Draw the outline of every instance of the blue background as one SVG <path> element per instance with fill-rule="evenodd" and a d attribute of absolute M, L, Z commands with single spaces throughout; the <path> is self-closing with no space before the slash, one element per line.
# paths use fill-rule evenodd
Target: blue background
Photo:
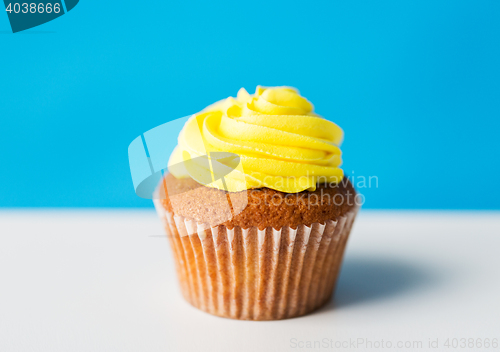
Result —
<path fill-rule="evenodd" d="M 213 2 L 160 1 L 156 2 L 82 1 L 69 13 L 49 23 L 18 34 L 11 33 L 6 13 L 0 15 L 0 107 L 0 207 L 150 207 L 152 202 L 135 196 L 128 165 L 127 146 L 138 135 L 169 120 L 196 112 L 216 100 L 235 94 L 242 86 L 253 92 L 256 85 L 289 85 L 298 87 L 303 95 L 314 103 L 317 112 L 340 125 L 345 130 L 344 167 L 347 175 L 378 176 L 379 187 L 362 190 L 367 199 L 365 208 L 499 209 L 500 53 L 500 0 L 442 1 L 425 1 Z"/>

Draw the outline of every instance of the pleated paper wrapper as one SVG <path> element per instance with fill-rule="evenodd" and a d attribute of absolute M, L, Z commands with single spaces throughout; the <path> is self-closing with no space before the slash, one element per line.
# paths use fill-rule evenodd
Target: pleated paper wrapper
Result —
<path fill-rule="evenodd" d="M 263 230 L 253 227 L 245 229 L 240 227 L 229 229 L 222 225 L 211 227 L 207 224 L 196 222 L 165 210 L 159 203 L 154 203 L 165 228 L 173 253 L 182 294 L 190 304 L 206 312 L 223 317 L 247 320 L 275 320 L 297 317 L 308 313 L 324 305 L 331 297 L 339 273 L 346 243 L 358 209 L 357 207 L 335 221 L 329 220 L 323 224 L 315 223 L 310 226 L 300 225 L 295 229 L 286 226 L 278 230 L 269 227 Z"/>

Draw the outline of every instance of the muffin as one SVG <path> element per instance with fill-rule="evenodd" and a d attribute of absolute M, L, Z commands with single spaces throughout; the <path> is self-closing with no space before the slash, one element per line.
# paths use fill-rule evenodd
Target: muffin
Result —
<path fill-rule="evenodd" d="M 358 209 L 356 192 L 340 168 L 343 131 L 335 124 L 314 113 L 312 104 L 295 89 L 288 87 L 258 87 L 253 95 L 241 88 L 236 98 L 227 98 L 208 107 L 188 120 L 179 135 L 178 143 L 169 160 L 169 173 L 165 174 L 157 188 L 154 201 L 158 213 L 163 222 L 173 253 L 182 294 L 189 303 L 202 310 L 221 317 L 250 320 L 273 320 L 297 317 L 308 313 L 322 306 L 331 298 L 340 269 L 345 246 Z"/>

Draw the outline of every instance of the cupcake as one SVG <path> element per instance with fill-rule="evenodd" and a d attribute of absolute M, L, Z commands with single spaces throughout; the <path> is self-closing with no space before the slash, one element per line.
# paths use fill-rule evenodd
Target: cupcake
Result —
<path fill-rule="evenodd" d="M 165 228 L 173 253 L 182 294 L 189 303 L 206 312 L 223 317 L 248 320 L 273 320 L 291 318 L 306 314 L 322 306 L 331 298 L 340 269 L 345 246 L 358 208 L 355 190 L 340 168 L 343 133 L 340 127 L 314 113 L 312 104 L 295 89 L 288 87 L 259 87 L 253 95 L 241 89 L 235 98 L 221 100 L 189 118 L 179 135 L 177 146 L 170 156 L 168 168 L 156 190 L 154 204 Z"/>

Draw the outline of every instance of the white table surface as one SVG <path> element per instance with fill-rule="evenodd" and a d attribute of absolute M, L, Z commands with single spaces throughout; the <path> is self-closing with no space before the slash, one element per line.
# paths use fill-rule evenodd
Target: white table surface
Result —
<path fill-rule="evenodd" d="M 352 232 L 335 298 L 323 309 L 304 317 L 282 321 L 264 322 L 237 321 L 215 317 L 197 310 L 183 300 L 178 289 L 170 249 L 153 210 L 16 211 L 2 210 L 0 214 L 0 352 L 23 351 L 121 351 L 293 351 L 297 350 L 354 351 L 406 350 L 431 351 L 499 351 L 500 348 L 453 348 L 444 346 L 447 339 L 476 339 L 500 339 L 500 212 L 361 212 Z M 440 348 L 429 348 L 429 342 L 438 343 Z"/>

